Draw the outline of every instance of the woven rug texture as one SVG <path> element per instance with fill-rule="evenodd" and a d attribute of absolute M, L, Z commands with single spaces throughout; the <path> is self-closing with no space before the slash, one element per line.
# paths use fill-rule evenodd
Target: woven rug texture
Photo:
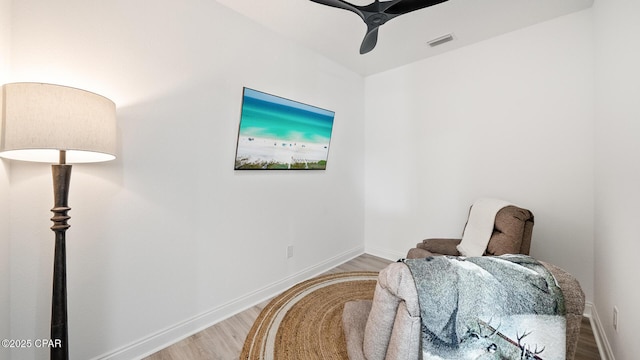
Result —
<path fill-rule="evenodd" d="M 321 359 L 344 360 L 348 359 L 341 318 L 344 305 L 347 301 L 373 299 L 378 272 L 345 272 L 320 276 L 295 285 L 269 302 L 257 318 L 246 339 L 240 356 L 240 360 L 308 360 Z"/>

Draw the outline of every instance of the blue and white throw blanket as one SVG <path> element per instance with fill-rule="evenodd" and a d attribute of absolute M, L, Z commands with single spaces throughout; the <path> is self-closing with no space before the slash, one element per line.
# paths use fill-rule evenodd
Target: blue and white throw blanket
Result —
<path fill-rule="evenodd" d="M 523 255 L 505 255 L 497 257 L 462 257 L 440 256 L 423 259 L 404 259 L 415 280 L 421 310 L 423 359 L 527 359 L 564 360 L 566 329 L 564 298 L 552 274 L 541 264 L 533 258 Z"/>

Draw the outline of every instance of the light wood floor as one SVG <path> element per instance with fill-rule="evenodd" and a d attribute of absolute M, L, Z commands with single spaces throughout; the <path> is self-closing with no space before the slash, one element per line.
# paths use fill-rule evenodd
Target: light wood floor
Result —
<path fill-rule="evenodd" d="M 245 339 L 253 323 L 268 302 L 264 302 L 242 312 L 210 327 L 160 351 L 144 359 L 147 360 L 187 360 L 196 359 L 219 360 L 238 360 Z M 388 265 L 391 261 L 366 254 L 364 254 L 327 272 L 332 273 L 351 271 L 379 271 Z M 599 354 L 590 323 L 588 318 L 584 317 L 575 360 L 600 360 Z"/>

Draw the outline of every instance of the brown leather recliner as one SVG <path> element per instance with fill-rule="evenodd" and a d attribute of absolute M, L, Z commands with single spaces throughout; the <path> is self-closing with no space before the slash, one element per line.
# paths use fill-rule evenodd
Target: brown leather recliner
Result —
<path fill-rule="evenodd" d="M 528 210 L 511 205 L 503 208 L 497 212 L 493 232 L 484 255 L 524 254 L 529 255 L 532 233 L 534 222 L 534 215 Z M 406 258 L 422 258 L 437 255 L 444 255 L 461 256 L 456 247 L 461 241 L 461 239 L 443 238 L 430 238 L 418 243 L 415 248 L 410 249 Z"/>

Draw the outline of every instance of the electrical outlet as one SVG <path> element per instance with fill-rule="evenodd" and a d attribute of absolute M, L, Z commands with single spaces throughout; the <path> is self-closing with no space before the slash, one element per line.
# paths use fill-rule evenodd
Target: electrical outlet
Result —
<path fill-rule="evenodd" d="M 292 258 L 294 255 L 294 246 L 290 245 L 287 248 L 287 258 Z"/>
<path fill-rule="evenodd" d="M 616 306 L 614 306 L 613 309 L 613 327 L 616 332 L 618 331 L 618 310 Z"/>

